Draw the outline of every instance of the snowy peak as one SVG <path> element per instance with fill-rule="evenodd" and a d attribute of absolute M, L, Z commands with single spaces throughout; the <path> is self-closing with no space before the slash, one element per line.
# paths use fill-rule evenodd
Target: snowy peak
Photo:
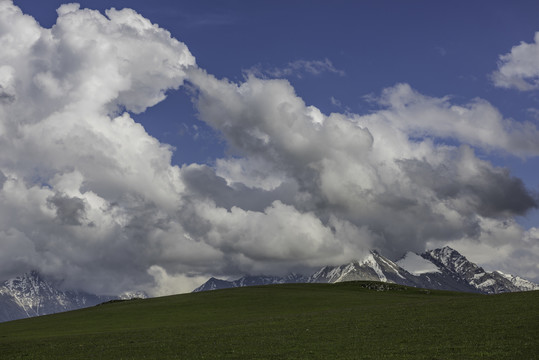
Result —
<path fill-rule="evenodd" d="M 304 275 L 295 273 L 290 273 L 283 278 L 285 284 L 286 283 L 302 283 L 306 281 L 306 277 Z"/>
<path fill-rule="evenodd" d="M 407 276 L 407 272 L 394 262 L 375 251 L 372 251 L 373 259 L 376 263 L 381 273 L 379 273 L 381 280 L 384 276 L 390 282 L 401 283 L 405 280 Z M 381 276 L 383 273 L 383 277 Z"/>
<path fill-rule="evenodd" d="M 371 251 L 367 256 L 360 260 L 353 261 L 347 264 L 336 267 L 327 266 L 319 270 L 309 277 L 308 282 L 315 283 L 330 283 L 359 280 L 378 281 L 396 283 L 400 283 L 405 280 L 407 285 L 412 285 L 406 279 L 406 272 L 392 261 L 386 258 L 375 251 Z"/>
<path fill-rule="evenodd" d="M 213 290 L 230 288 L 234 287 L 233 283 L 232 282 L 211 277 L 209 280 L 194 290 L 192 291 L 194 292 L 209 291 Z"/>
<path fill-rule="evenodd" d="M 23 294 L 38 294 L 44 291 L 51 291 L 52 287 L 47 282 L 43 281 L 41 277 L 37 271 L 30 271 L 32 272 L 5 281 L 3 285 L 8 289 Z"/>
<path fill-rule="evenodd" d="M 94 295 L 78 291 L 62 290 L 58 289 L 54 284 L 46 280 L 35 270 L 25 274 L 6 281 L 0 284 L 0 321 L 6 321 L 67 311 L 95 305 L 113 299 L 114 297 Z"/>
<path fill-rule="evenodd" d="M 442 248 L 428 251 L 421 255 L 425 259 L 426 259 L 439 266 L 447 269 L 457 274 L 461 275 L 465 275 L 470 273 L 474 273 L 482 271 L 480 267 L 475 264 L 471 262 L 457 251 L 447 246 Z"/>
<path fill-rule="evenodd" d="M 521 278 L 521 277 L 503 273 L 500 271 L 494 271 L 496 274 L 508 280 L 515 286 L 521 290 L 519 291 L 530 291 L 539 290 L 539 285 L 525 279 Z"/>
<path fill-rule="evenodd" d="M 245 276 L 237 280 L 233 281 L 234 287 L 252 286 L 263 285 L 277 284 L 284 283 L 284 279 L 282 277 L 274 276 L 269 276 L 261 275 L 259 276 Z"/>
<path fill-rule="evenodd" d="M 36 270 L 15 278 L 5 281 L 0 291 L 3 294 L 8 294 L 12 296 L 13 300 L 24 312 L 28 316 L 35 316 L 47 313 L 46 304 L 48 300 L 53 299 L 57 301 L 59 306 L 64 306 L 66 303 L 66 296 L 57 290 L 49 283 L 43 280 L 40 274 Z"/>
<path fill-rule="evenodd" d="M 339 267 L 333 266 L 326 266 L 322 268 L 309 277 L 307 282 L 310 283 L 316 282 L 329 283 L 333 283 L 341 276 L 342 272 L 341 268 L 345 265 Z"/>
<path fill-rule="evenodd" d="M 412 252 L 406 253 L 403 258 L 394 262 L 375 251 L 371 251 L 366 257 L 338 266 L 325 266 L 308 277 L 297 275 L 291 278 L 284 278 L 268 276 L 246 276 L 234 281 L 228 281 L 212 278 L 194 291 L 201 291 L 235 287 L 295 282 L 324 283 L 332 283 L 348 281 L 378 281 L 410 286 L 433 289 L 492 294 L 518 291 L 539 290 L 539 285 L 518 277 L 497 272 L 488 272 L 455 250 L 447 246 L 439 249 L 430 250 L 420 255 Z"/>
<path fill-rule="evenodd" d="M 428 251 L 420 256 L 430 261 L 442 269 L 442 273 L 447 274 L 446 278 L 452 277 L 460 283 L 470 287 L 471 291 L 476 291 L 481 293 L 492 294 L 507 292 L 526 291 L 526 287 L 522 287 L 496 272 L 488 272 L 474 263 L 470 262 L 467 258 L 454 249 L 447 247 Z"/>
<path fill-rule="evenodd" d="M 141 299 L 145 299 L 149 297 L 147 293 L 143 291 L 127 291 L 122 293 L 117 297 L 121 300 Z"/>
<path fill-rule="evenodd" d="M 326 266 L 322 268 L 309 277 L 307 282 L 312 283 L 331 283 L 356 280 L 360 279 L 376 281 L 380 281 L 380 277 L 374 269 L 375 266 L 380 274 L 380 272 L 372 252 L 361 260 L 355 260 L 347 264 L 339 266 Z"/>

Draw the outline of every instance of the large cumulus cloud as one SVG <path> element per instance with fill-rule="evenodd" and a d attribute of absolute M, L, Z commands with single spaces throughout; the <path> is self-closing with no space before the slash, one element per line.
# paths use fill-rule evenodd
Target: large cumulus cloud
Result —
<path fill-rule="evenodd" d="M 488 130 L 494 132 L 482 139 L 475 129 L 485 125 L 481 118 L 502 124 L 499 113 L 488 103 L 484 108 L 470 110 L 474 105 L 454 109 L 446 99 L 432 99 L 417 93 L 404 84 L 385 90 L 380 102 L 384 107 L 379 111 L 366 116 L 336 114 L 324 115 L 315 107 L 306 105 L 286 80 L 264 80 L 251 76 L 240 84 L 219 80 L 199 69 L 190 71 L 190 79 L 197 88 L 197 102 L 200 118 L 223 133 L 233 152 L 250 161 L 232 159 L 217 163 L 217 172 L 233 184 L 239 181 L 257 186 L 250 174 L 261 177 L 262 169 L 252 170 L 250 164 L 265 164 L 265 175 L 275 180 L 280 176 L 280 186 L 291 183 L 297 188 L 297 194 L 280 200 L 302 212 L 316 213 L 324 226 L 334 229 L 331 222 L 337 219 L 356 229 L 369 229 L 369 234 L 345 240 L 365 247 L 373 246 L 394 257 L 408 249 L 422 251 L 427 241 L 450 241 L 462 238 L 478 238 L 482 232 L 481 218 L 511 218 L 537 206 L 537 200 L 525 188 L 520 180 L 512 177 L 505 169 L 496 168 L 476 156 L 469 145 L 451 146 L 433 142 L 434 137 L 455 138 L 487 149 L 501 145 L 495 140 L 501 137 L 512 139 L 525 135 L 511 132 L 502 126 Z M 518 125 L 504 120 L 508 129 Z M 458 129 L 458 124 L 462 124 L 462 135 Z"/>
<path fill-rule="evenodd" d="M 0 167 L 3 175 L 0 207 L 3 253 L 13 255 L 10 266 L 2 265 L 2 275 L 6 276 L 34 267 L 64 280 L 67 285 L 80 284 L 89 290 L 104 292 L 123 290 L 141 281 L 151 281 L 146 269 L 161 258 L 159 244 L 172 241 L 167 236 L 181 238 L 181 230 L 178 235 L 162 234 L 163 229 L 174 229 L 168 223 L 171 213 L 180 206 L 182 187 L 179 168 L 171 166 L 171 148 L 152 137 L 124 111 L 139 112 L 164 99 L 166 90 L 180 87 L 185 79 L 185 70 L 196 62 L 185 45 L 172 38 L 167 31 L 158 27 L 131 10 L 110 10 L 103 14 L 71 4 L 59 7 L 57 23 L 50 29 L 44 29 L 32 18 L 25 15 L 8 0 L 0 3 L 0 24 L 10 24 L 0 28 L 0 42 L 5 50 L 0 53 L 2 97 L 0 116 Z M 113 281 L 105 281 L 110 274 Z"/>
<path fill-rule="evenodd" d="M 478 254 L 477 249 L 505 249 L 481 260 L 537 279 L 537 245 L 529 257 L 518 252 L 537 238 L 534 231 L 522 229 L 511 219 L 538 205 L 521 181 L 477 156 L 474 150 L 499 151 L 523 157 L 537 155 L 536 127 L 504 119 L 492 105 L 480 99 L 456 107 L 449 99 L 424 96 L 403 83 L 384 90 L 379 99 L 380 109 L 367 115 L 326 113 L 304 102 L 287 80 L 261 79 L 249 74 L 241 84 L 219 79 L 199 68 L 186 46 L 132 10 L 110 10 L 103 14 L 71 4 L 58 8 L 58 20 L 51 29 L 43 28 L 8 1 L 0 2 L 0 25 L 0 44 L 0 98 L 0 274 L 4 278 L 35 267 L 69 285 L 105 294 L 140 288 L 155 294 L 189 291 L 210 274 L 224 276 L 245 273 L 282 273 L 347 262 L 374 247 L 395 258 L 408 250 L 422 251 L 429 246 L 451 243 Z M 190 164 L 179 167 L 171 164 L 172 148 L 149 135 L 129 114 L 140 112 L 164 99 L 167 91 L 186 85 L 197 108 L 199 118 L 221 133 L 229 147 L 228 156 L 216 160 L 214 166 Z M 436 139 L 450 139 L 457 145 L 446 145 Z M 518 266 L 509 260 L 518 257 Z"/>

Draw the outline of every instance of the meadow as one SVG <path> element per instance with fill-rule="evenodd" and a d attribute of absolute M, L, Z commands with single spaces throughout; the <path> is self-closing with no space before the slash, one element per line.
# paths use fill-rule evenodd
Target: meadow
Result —
<path fill-rule="evenodd" d="M 0 323 L 0 359 L 431 359 L 539 359 L 539 291 L 493 295 L 483 295 L 426 290 L 371 282 L 349 282 L 333 284 L 292 284 L 239 288 L 170 296 L 150 299 L 112 302 L 81 310 L 22 320 Z"/>

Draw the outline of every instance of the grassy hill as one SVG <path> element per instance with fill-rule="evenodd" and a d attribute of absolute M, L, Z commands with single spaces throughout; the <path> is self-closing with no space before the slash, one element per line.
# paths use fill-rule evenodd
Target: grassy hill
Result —
<path fill-rule="evenodd" d="M 140 300 L 109 303 L 81 310 L 0 324 L 0 358 L 5 359 L 283 359 L 539 359 L 539 292 L 514 293 L 490 296 L 415 289 L 401 286 L 367 282 L 351 282 L 334 284 L 295 284 L 231 289 Z"/>

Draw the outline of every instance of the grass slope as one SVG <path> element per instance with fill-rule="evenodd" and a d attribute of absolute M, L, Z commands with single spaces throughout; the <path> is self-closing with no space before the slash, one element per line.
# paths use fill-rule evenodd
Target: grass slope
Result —
<path fill-rule="evenodd" d="M 514 293 L 490 296 L 415 289 L 378 283 L 351 282 L 335 284 L 294 284 L 230 289 L 149 299 L 110 303 L 87 309 L 0 324 L 0 359 L 303 359 L 539 359 L 539 292 Z"/>

